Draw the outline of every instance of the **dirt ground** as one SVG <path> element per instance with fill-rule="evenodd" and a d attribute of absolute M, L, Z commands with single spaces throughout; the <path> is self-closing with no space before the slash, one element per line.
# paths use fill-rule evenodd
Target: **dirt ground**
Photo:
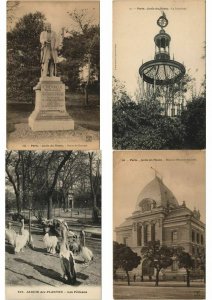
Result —
<path fill-rule="evenodd" d="M 90 95 L 89 103 L 88 107 L 84 105 L 84 96 L 79 94 L 66 94 L 66 107 L 69 114 L 74 121 L 75 125 L 75 130 L 59 131 L 33 132 L 28 125 L 28 119 L 33 110 L 33 104 L 15 103 L 7 105 L 7 147 L 11 149 L 18 149 L 22 150 L 29 149 L 41 149 L 46 150 L 53 149 L 57 150 L 70 149 L 79 149 L 83 150 L 90 149 L 99 149 L 99 131 L 100 125 L 99 102 L 99 97 L 96 95 Z"/>
<path fill-rule="evenodd" d="M 6 285 L 34 286 L 42 285 L 47 286 L 59 287 L 68 284 L 61 278 L 62 272 L 58 253 L 54 255 L 47 253 L 43 240 L 43 233 L 35 228 L 32 230 L 32 234 L 34 245 L 34 249 L 28 248 L 30 247 L 25 248 L 24 252 L 14 254 L 14 248 L 6 242 L 5 266 L 6 272 Z M 85 285 L 88 286 L 97 286 L 101 284 L 101 247 L 96 247 L 94 243 L 93 248 L 89 247 L 94 252 L 94 260 L 85 265 L 80 256 L 75 256 L 75 266 L 77 274 L 77 281 L 75 286 Z M 13 228 L 18 232 L 17 228 Z"/>

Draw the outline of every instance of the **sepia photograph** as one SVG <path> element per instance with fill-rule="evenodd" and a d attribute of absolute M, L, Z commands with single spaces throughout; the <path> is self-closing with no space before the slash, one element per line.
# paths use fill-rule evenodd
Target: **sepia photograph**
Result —
<path fill-rule="evenodd" d="M 99 150 L 100 112 L 100 37 L 99 14 L 99 1 L 7 1 L 7 148 L 11 150 Z"/>
<path fill-rule="evenodd" d="M 97 151 L 16 151 L 6 151 L 5 228 L 5 279 L 7 299 L 40 299 L 78 299 L 101 300 L 101 153 Z"/>
<path fill-rule="evenodd" d="M 205 154 L 204 150 L 176 151 L 114 151 L 113 206 L 113 224 L 114 228 L 113 255 L 113 277 L 114 299 L 198 299 L 205 299 L 205 225 L 206 219 L 205 196 Z"/>
<path fill-rule="evenodd" d="M 205 1 L 201 0 L 178 1 L 170 0 L 142 0 L 124 1 L 116 0 L 113 4 L 113 148 L 119 150 L 132 150 L 141 149 L 145 150 L 186 149 L 206 149 L 206 134 L 205 130 L 206 106 L 205 59 Z"/>

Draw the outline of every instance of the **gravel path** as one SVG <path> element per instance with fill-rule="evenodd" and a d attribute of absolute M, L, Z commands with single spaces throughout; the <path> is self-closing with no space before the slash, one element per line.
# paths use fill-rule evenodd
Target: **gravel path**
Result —
<path fill-rule="evenodd" d="M 34 150 L 38 149 L 47 150 L 62 150 L 75 149 L 82 150 L 93 149 L 91 150 L 99 149 L 99 132 L 87 129 L 80 126 L 75 125 L 75 130 L 63 131 L 33 132 L 30 128 L 26 123 L 15 124 L 15 131 L 9 134 L 7 142 L 7 148 L 12 149 L 17 149 L 22 150 L 29 149 Z"/>

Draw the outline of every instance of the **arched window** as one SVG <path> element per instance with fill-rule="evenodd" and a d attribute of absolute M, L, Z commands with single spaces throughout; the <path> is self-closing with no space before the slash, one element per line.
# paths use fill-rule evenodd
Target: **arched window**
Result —
<path fill-rule="evenodd" d="M 155 224 L 151 224 L 151 241 L 155 241 Z"/>
<path fill-rule="evenodd" d="M 141 207 L 142 212 L 151 211 L 151 209 L 155 208 L 156 204 L 154 200 L 150 199 L 146 199 L 148 198 L 144 199 L 140 202 L 139 206 Z"/>

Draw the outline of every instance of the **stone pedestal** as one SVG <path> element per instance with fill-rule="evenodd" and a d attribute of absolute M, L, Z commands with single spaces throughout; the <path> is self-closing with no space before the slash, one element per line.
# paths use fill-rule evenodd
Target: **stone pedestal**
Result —
<path fill-rule="evenodd" d="M 74 130 L 74 121 L 69 115 L 66 110 L 65 99 L 65 84 L 60 81 L 60 77 L 42 77 L 37 85 L 34 89 L 36 93 L 35 105 L 35 109 L 29 117 L 28 121 L 30 128 L 34 131 L 54 131 L 61 130 L 59 131 L 70 130 Z"/>

